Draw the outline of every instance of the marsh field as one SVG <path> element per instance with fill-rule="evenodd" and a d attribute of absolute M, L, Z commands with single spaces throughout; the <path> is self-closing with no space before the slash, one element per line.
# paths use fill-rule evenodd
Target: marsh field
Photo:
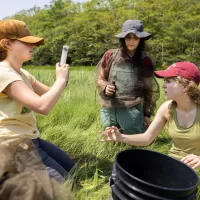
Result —
<path fill-rule="evenodd" d="M 113 162 L 118 151 L 134 147 L 127 145 L 115 143 L 103 143 L 99 142 L 100 137 L 99 132 L 101 129 L 99 112 L 100 108 L 98 101 L 97 91 L 95 87 L 94 72 L 95 71 L 94 67 L 71 67 L 70 72 L 70 80 L 59 101 L 50 113 L 46 116 L 36 115 L 38 122 L 38 127 L 42 138 L 47 139 L 61 148 L 71 156 L 76 163 L 77 163 L 72 175 L 74 179 L 74 187 L 73 191 L 75 192 L 77 200 L 104 200 L 108 199 L 109 189 L 108 184 L 108 180 L 111 173 Z M 55 80 L 55 68 L 50 66 L 46 67 L 40 67 L 26 66 L 26 69 L 39 80 L 47 85 L 51 86 Z M 162 132 L 151 145 L 144 148 L 166 153 L 167 153 L 170 143 L 170 141 L 164 129 Z M 161 89 L 161 93 L 159 101 L 157 103 L 157 108 L 164 100 L 162 88 Z M 158 80 L 161 87 L 162 86 L 162 81 Z"/>

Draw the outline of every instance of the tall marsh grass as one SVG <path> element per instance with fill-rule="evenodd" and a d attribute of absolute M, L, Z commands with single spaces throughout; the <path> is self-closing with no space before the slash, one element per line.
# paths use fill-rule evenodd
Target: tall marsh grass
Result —
<path fill-rule="evenodd" d="M 108 179 L 111 173 L 113 162 L 116 154 L 120 151 L 129 148 L 134 148 L 130 146 L 116 143 L 103 143 L 99 142 L 99 131 L 101 128 L 99 114 L 100 107 L 98 103 L 98 99 L 94 81 L 94 68 L 90 67 L 89 68 L 81 67 L 82 68 L 72 67 L 70 71 L 70 79 L 69 84 L 63 93 L 59 101 L 51 112 L 47 116 L 37 115 L 38 127 L 41 133 L 41 137 L 48 140 L 57 145 L 65 151 L 76 161 L 77 165 L 75 169 L 75 190 L 76 196 L 78 200 L 103 200 L 108 199 Z M 54 67 L 47 67 L 47 69 L 40 67 L 26 67 L 27 70 L 42 82 L 48 85 L 52 85 L 55 80 L 55 71 Z M 167 153 L 170 144 L 170 140 L 164 130 L 151 145 L 145 148 L 158 151 L 163 153 Z M 157 106 L 159 106 L 164 100 L 162 93 Z"/>

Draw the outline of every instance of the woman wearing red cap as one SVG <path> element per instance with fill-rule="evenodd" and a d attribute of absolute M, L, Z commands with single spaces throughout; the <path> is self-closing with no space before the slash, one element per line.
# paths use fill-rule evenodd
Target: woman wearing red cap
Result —
<path fill-rule="evenodd" d="M 100 111 L 102 124 L 105 127 L 114 125 L 118 127 L 120 131 L 126 134 L 135 134 L 139 132 L 144 132 L 150 123 L 150 118 L 153 113 L 156 106 L 156 102 L 159 97 L 159 87 L 155 79 L 153 74 L 155 67 L 150 57 L 147 56 L 144 51 L 145 41 L 151 37 L 151 34 L 143 30 L 143 23 L 139 20 L 127 20 L 123 25 L 122 32 L 115 36 L 119 38 L 120 48 L 108 50 L 97 65 L 98 70 L 97 79 L 97 86 L 99 91 L 100 103 L 102 107 Z"/>
<path fill-rule="evenodd" d="M 161 105 L 157 112 L 153 121 L 149 127 L 144 134 L 130 135 L 120 134 L 119 130 L 115 127 L 108 127 L 105 132 L 100 132 L 103 137 L 102 141 L 115 142 L 120 142 L 129 144 L 137 146 L 146 146 L 153 142 L 156 137 L 161 131 L 166 124 L 168 128 L 168 133 L 171 138 L 173 142 L 171 147 L 169 150 L 169 155 L 186 163 L 191 167 L 195 168 L 200 166 L 200 90 L 198 86 L 200 82 L 200 72 L 196 65 L 190 62 L 178 62 L 168 67 L 166 70 L 160 71 L 155 71 L 155 75 L 159 78 L 164 78 L 164 82 L 163 86 L 165 98 L 168 100 Z"/>
<path fill-rule="evenodd" d="M 38 137 L 39 133 L 36 125 L 36 121 L 33 111 L 44 115 L 48 114 L 57 102 L 62 92 L 67 85 L 69 77 L 69 66 L 65 64 L 61 66 L 58 62 L 56 65 L 56 80 L 51 88 L 38 81 L 30 74 L 26 70 L 22 69 L 22 65 L 24 62 L 32 59 L 33 51 L 34 47 L 43 44 L 43 38 L 31 36 L 28 28 L 24 22 L 12 19 L 8 19 L 0 21 L 0 145 L 9 145 L 21 138 L 27 138 L 32 139 L 39 152 L 44 163 L 49 168 L 54 169 L 61 175 L 63 180 L 69 170 L 74 166 L 74 162 L 70 159 L 66 153 L 54 145 Z"/>

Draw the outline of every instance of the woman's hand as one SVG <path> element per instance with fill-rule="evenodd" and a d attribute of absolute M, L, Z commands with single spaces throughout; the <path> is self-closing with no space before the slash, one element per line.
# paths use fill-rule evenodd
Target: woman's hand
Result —
<path fill-rule="evenodd" d="M 69 78 L 69 65 L 67 64 L 60 65 L 60 63 L 56 63 L 56 80 L 60 79 L 64 81 L 66 84 L 67 85 Z"/>
<path fill-rule="evenodd" d="M 194 155 L 195 154 L 190 154 L 186 156 L 181 159 L 182 162 L 188 165 L 194 169 L 198 167 L 200 167 L 200 156 Z"/>
<path fill-rule="evenodd" d="M 150 118 L 148 116 L 144 116 L 144 124 L 146 128 L 147 129 L 150 125 Z"/>
<path fill-rule="evenodd" d="M 99 141 L 104 142 L 121 142 L 123 139 L 122 135 L 117 127 L 113 126 L 111 127 L 107 127 L 105 131 L 100 131 L 101 136 L 103 136 L 103 139 Z"/>
<path fill-rule="evenodd" d="M 112 96 L 114 94 L 115 90 L 115 86 L 114 85 L 108 84 L 105 89 L 105 94 L 109 96 Z"/>

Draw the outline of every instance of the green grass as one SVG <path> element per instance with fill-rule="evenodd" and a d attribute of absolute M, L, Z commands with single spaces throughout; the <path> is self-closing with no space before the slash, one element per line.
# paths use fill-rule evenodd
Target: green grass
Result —
<path fill-rule="evenodd" d="M 37 115 L 38 127 L 41 133 L 41 137 L 48 140 L 57 145 L 65 151 L 75 160 L 77 164 L 74 175 L 75 183 L 75 192 L 78 200 L 103 200 L 108 199 L 108 179 L 111 173 L 113 163 L 116 153 L 124 149 L 133 148 L 129 145 L 114 143 L 103 143 L 99 142 L 99 131 L 101 128 L 99 114 L 100 106 L 98 102 L 97 92 L 95 87 L 94 78 L 94 68 L 91 67 L 85 68 L 72 67 L 70 74 L 70 81 L 68 86 L 63 93 L 59 101 L 51 112 L 47 116 Z M 46 67 L 25 67 L 30 72 L 39 80 L 47 85 L 51 85 L 55 80 L 55 74 L 54 67 Z M 151 145 L 145 148 L 165 153 L 167 153 L 170 144 L 170 140 L 164 130 Z M 158 106 L 165 100 L 161 92 L 161 97 L 158 102 Z M 162 84 L 159 80 L 161 86 Z"/>

